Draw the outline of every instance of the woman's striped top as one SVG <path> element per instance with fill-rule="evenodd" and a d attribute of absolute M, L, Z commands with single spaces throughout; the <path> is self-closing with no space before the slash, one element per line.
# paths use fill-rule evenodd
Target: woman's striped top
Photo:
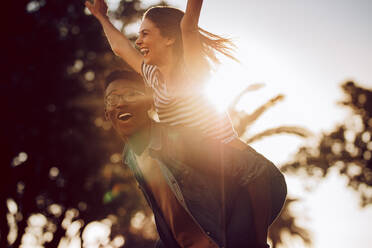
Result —
<path fill-rule="evenodd" d="M 179 125 L 191 128 L 196 128 L 204 133 L 209 137 L 220 140 L 224 143 L 228 143 L 237 136 L 232 126 L 232 124 L 227 112 L 219 113 L 205 97 L 200 91 L 184 91 L 180 94 L 175 95 L 170 93 L 167 89 L 166 85 L 160 74 L 160 72 L 156 66 L 143 63 L 142 66 L 142 72 L 144 79 L 146 85 L 153 90 L 154 106 L 159 118 L 160 122 L 174 126 L 175 125 Z"/>

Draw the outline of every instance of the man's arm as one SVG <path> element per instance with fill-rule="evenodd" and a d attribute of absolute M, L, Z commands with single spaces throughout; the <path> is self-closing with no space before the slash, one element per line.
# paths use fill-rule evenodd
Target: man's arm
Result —
<path fill-rule="evenodd" d="M 129 39 L 112 25 L 107 15 L 107 6 L 104 0 L 94 0 L 93 4 L 88 1 L 85 2 L 85 5 L 101 24 L 103 28 L 105 34 L 108 40 L 112 50 L 115 54 L 123 59 L 127 63 L 137 72 L 141 74 L 141 65 L 143 58 L 141 54 L 133 47 Z"/>

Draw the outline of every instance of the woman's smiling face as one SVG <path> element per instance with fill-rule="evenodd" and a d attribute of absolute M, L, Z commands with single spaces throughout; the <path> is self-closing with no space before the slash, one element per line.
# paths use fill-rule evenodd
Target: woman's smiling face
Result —
<path fill-rule="evenodd" d="M 171 49 L 174 42 L 174 39 L 162 36 L 160 29 L 150 20 L 148 18 L 144 18 L 141 24 L 140 28 L 139 35 L 136 41 L 136 45 L 140 50 L 144 58 L 144 62 L 147 64 L 157 65 L 157 66 L 165 64 L 167 61 L 167 55 L 173 51 Z"/>

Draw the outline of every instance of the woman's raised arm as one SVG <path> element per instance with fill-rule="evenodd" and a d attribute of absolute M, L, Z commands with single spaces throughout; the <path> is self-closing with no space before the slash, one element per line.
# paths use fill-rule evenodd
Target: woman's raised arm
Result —
<path fill-rule="evenodd" d="M 133 46 L 127 37 L 114 27 L 112 23 L 109 20 L 107 14 L 107 6 L 104 0 L 94 0 L 93 4 L 88 1 L 85 2 L 85 5 L 90 11 L 98 20 L 101 24 L 103 28 L 105 34 L 108 40 L 112 50 L 116 55 L 120 57 L 130 66 L 137 72 L 141 74 L 141 66 L 143 59 L 142 55 Z"/>
<path fill-rule="evenodd" d="M 199 29 L 198 24 L 203 0 L 188 0 L 186 9 L 185 14 L 181 21 L 181 28 L 183 44 L 184 52 L 184 59 L 185 65 L 187 72 L 194 76 L 200 76 L 201 73 L 205 73 L 200 69 L 205 67 L 206 61 L 202 59 L 203 53 L 203 49 L 200 37 Z"/>

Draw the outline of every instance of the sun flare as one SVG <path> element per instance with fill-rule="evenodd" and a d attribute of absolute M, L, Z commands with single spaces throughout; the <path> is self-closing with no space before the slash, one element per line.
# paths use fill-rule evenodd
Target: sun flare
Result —
<path fill-rule="evenodd" d="M 206 85 L 204 93 L 210 101 L 216 108 L 220 112 L 226 111 L 229 106 L 234 99 L 249 83 L 242 80 L 243 76 L 241 71 L 240 73 L 237 66 L 225 66 L 224 64 L 224 68 L 220 68 L 218 71 L 214 72 L 210 79 Z"/>

